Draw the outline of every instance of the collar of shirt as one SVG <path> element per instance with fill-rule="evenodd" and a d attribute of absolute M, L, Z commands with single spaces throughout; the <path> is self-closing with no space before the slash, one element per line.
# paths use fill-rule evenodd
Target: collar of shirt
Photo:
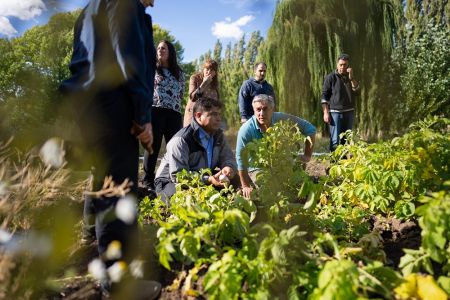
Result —
<path fill-rule="evenodd" d="M 207 133 L 203 128 L 199 126 L 199 137 L 202 143 L 202 144 L 210 142 L 208 141 L 213 137 Z"/>
<path fill-rule="evenodd" d="M 256 80 L 253 76 L 251 79 L 255 82 L 259 84 L 263 84 L 263 83 L 267 81 L 264 79 L 261 81 Z"/>

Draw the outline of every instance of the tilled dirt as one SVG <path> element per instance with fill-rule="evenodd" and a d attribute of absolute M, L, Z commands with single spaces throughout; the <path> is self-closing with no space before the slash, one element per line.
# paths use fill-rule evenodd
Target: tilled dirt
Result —
<path fill-rule="evenodd" d="M 392 267 L 397 267 L 400 261 L 400 258 L 405 254 L 403 249 L 418 249 L 421 244 L 421 230 L 418 224 L 413 221 L 403 221 L 393 218 L 388 218 L 374 217 L 374 226 L 373 230 L 379 231 L 383 239 L 384 252 L 386 253 L 387 260 L 387 264 Z"/>

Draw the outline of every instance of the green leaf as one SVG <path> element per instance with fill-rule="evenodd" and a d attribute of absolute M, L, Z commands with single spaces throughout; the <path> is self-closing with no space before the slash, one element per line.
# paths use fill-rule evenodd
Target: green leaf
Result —
<path fill-rule="evenodd" d="M 307 210 L 314 209 L 316 206 L 318 198 L 318 196 L 315 192 L 311 192 L 308 196 L 308 200 L 307 201 L 304 205 L 304 209 Z"/>
<path fill-rule="evenodd" d="M 180 245 L 180 249 L 184 255 L 190 257 L 194 261 L 197 257 L 198 252 L 200 249 L 200 240 L 192 235 L 193 234 L 189 233 L 184 236 L 181 241 Z"/>
<path fill-rule="evenodd" d="M 442 276 L 441 275 L 438 279 L 438 283 L 442 289 L 443 288 L 446 292 L 446 293 L 450 295 L 450 277 Z"/>

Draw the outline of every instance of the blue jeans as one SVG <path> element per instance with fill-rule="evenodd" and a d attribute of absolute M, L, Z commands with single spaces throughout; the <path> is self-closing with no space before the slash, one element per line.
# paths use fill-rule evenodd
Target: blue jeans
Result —
<path fill-rule="evenodd" d="M 331 117 L 329 126 L 330 136 L 330 151 L 334 151 L 338 146 L 340 144 L 345 144 L 345 138 L 340 139 L 339 136 L 342 133 L 348 130 L 352 130 L 354 121 L 354 117 L 355 111 L 341 112 L 331 112 L 330 115 Z"/>

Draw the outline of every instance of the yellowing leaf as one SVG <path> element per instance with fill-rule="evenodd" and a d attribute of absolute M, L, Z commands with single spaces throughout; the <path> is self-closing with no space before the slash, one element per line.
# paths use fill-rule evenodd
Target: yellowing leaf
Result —
<path fill-rule="evenodd" d="M 448 295 L 439 287 L 434 279 L 431 275 L 426 275 L 428 276 L 418 276 L 417 280 L 417 284 L 418 296 L 423 300 L 446 300 L 448 299 Z"/>
<path fill-rule="evenodd" d="M 411 274 L 406 277 L 406 281 L 404 282 L 394 289 L 395 294 L 397 299 L 405 300 L 408 299 L 417 298 L 417 281 L 416 279 L 417 275 L 415 274 Z"/>
<path fill-rule="evenodd" d="M 415 273 L 408 275 L 405 279 L 407 281 L 403 283 L 396 288 L 394 290 L 397 299 L 408 299 L 431 300 L 447 300 L 448 296 L 445 291 L 440 288 L 434 279 L 430 274 L 425 276 Z"/>

